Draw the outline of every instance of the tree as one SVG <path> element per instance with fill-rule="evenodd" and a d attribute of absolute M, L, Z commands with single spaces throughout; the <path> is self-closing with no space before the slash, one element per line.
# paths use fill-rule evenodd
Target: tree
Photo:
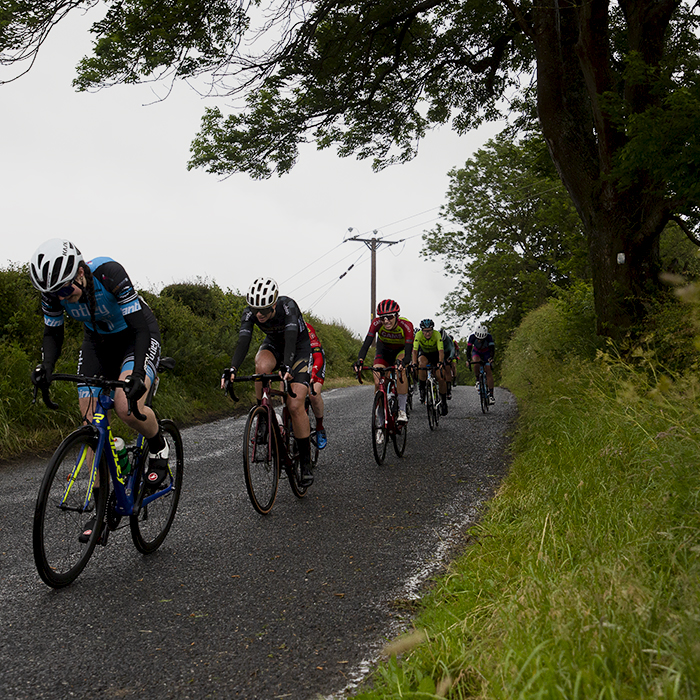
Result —
<path fill-rule="evenodd" d="M 504 133 L 477 151 L 464 167 L 451 172 L 446 204 L 441 213 L 453 226 L 448 229 L 441 224 L 424 236 L 423 256 L 442 259 L 446 274 L 456 277 L 458 285 L 445 302 L 442 311 L 449 318 L 460 325 L 470 318 L 487 317 L 500 328 L 500 337 L 504 340 L 528 312 L 540 306 L 559 288 L 567 288 L 574 280 L 590 280 L 585 239 L 580 220 L 553 166 L 542 137 L 530 137 L 519 143 L 514 142 Z"/>
<path fill-rule="evenodd" d="M 411 158 L 428 127 L 449 122 L 459 133 L 498 116 L 523 77 L 535 76 L 539 124 L 551 157 L 581 219 L 586 234 L 600 332 L 616 337 L 644 314 L 644 298 L 657 292 L 660 232 L 672 217 L 684 216 L 687 229 L 698 222 L 698 187 L 693 178 L 699 162 L 700 100 L 698 10 L 691 0 L 514 0 L 280 0 L 263 19 L 258 5 L 243 6 L 230 0 L 108 0 L 106 16 L 92 27 L 96 37 L 94 54 L 81 62 L 76 84 L 81 90 L 121 82 L 210 75 L 212 94 L 246 95 L 246 105 L 225 117 L 217 106 L 206 110 L 189 165 L 220 174 L 243 170 L 258 178 L 293 167 L 300 143 L 313 138 L 321 149 L 336 143 L 340 156 L 372 157 L 376 168 Z M 31 55 L 45 36 L 36 27 L 47 27 L 69 5 L 93 6 L 98 0 L 42 2 L 44 13 L 40 18 L 27 0 L 9 0 L 0 15 L 0 62 L 9 63 Z M 241 38 L 261 19 L 264 45 L 257 55 L 244 52 Z"/>

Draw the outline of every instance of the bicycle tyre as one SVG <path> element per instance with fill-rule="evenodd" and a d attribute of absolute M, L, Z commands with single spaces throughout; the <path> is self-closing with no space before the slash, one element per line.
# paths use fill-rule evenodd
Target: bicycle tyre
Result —
<path fill-rule="evenodd" d="M 285 441 L 288 455 L 292 458 L 292 467 L 287 470 L 288 478 L 292 491 L 297 498 L 303 498 L 308 490 L 308 486 L 305 487 L 300 485 L 301 473 L 298 447 L 294 437 L 291 417 L 285 409 Z"/>
<path fill-rule="evenodd" d="M 408 425 L 407 423 L 399 424 L 395 422 L 395 428 L 391 436 L 394 449 L 395 452 L 398 457 L 402 457 L 405 451 L 407 439 L 407 431 Z M 396 422 L 396 413 L 394 418 Z M 398 411 L 398 403 L 396 407 Z"/>
<path fill-rule="evenodd" d="M 482 413 L 486 414 L 489 410 L 487 387 L 486 378 L 484 373 L 480 374 L 479 386 L 479 390 L 481 407 Z"/>
<path fill-rule="evenodd" d="M 33 523 L 33 554 L 38 573 L 45 583 L 54 588 L 62 588 L 73 582 L 85 567 L 93 553 L 102 531 L 109 488 L 109 474 L 104 454 L 100 455 L 97 478 L 102 486 L 98 492 L 98 502 L 90 501 L 87 511 L 84 506 L 90 481 L 91 465 L 85 461 L 87 450 L 94 451 L 97 445 L 98 435 L 92 426 L 83 426 L 66 437 L 51 457 L 37 497 Z M 94 515 L 99 526 L 95 527 L 87 543 L 81 543 L 78 539 L 84 530 L 86 522 Z"/>
<path fill-rule="evenodd" d="M 440 397 L 439 391 L 439 387 L 438 382 L 434 380 L 432 385 L 433 391 L 433 415 L 435 427 L 439 425 L 441 406 L 442 401 Z"/>
<path fill-rule="evenodd" d="M 372 430 L 372 442 L 375 461 L 381 466 L 385 458 L 387 446 L 387 440 L 386 411 L 384 395 L 382 391 L 377 391 L 374 396 L 372 414 L 372 420 L 371 424 Z"/>
<path fill-rule="evenodd" d="M 261 405 L 253 407 L 249 413 L 244 432 L 243 455 L 245 484 L 251 503 L 256 511 L 264 515 L 269 513 L 274 503 L 278 489 L 280 469 L 280 458 L 274 430 L 269 436 L 270 425 L 266 407 Z M 264 444 L 258 445 L 257 440 L 258 425 L 262 419 L 268 424 L 265 433 L 268 438 Z"/>
<path fill-rule="evenodd" d="M 415 388 L 415 384 L 411 376 L 410 370 L 406 370 L 406 376 L 408 384 L 407 390 L 406 413 L 409 417 L 413 409 L 413 396 Z"/>
<path fill-rule="evenodd" d="M 317 464 L 320 452 L 316 440 L 316 429 L 312 430 L 310 435 L 311 459 L 312 468 L 315 468 Z M 307 396 L 307 402 L 306 406 L 307 410 L 307 414 L 311 425 L 311 419 L 313 416 L 313 412 L 311 409 L 310 403 Z M 315 416 L 314 419 L 315 422 Z"/>
<path fill-rule="evenodd" d="M 435 418 L 436 413 L 434 403 L 435 400 L 433 388 L 433 381 L 429 378 L 426 385 L 426 407 L 429 427 L 431 431 L 436 429 L 437 425 Z"/>
<path fill-rule="evenodd" d="M 181 435 L 175 423 L 168 419 L 161 419 L 158 424 L 169 447 L 169 457 L 168 461 L 169 475 L 158 490 L 171 487 L 170 491 L 139 508 L 137 513 L 130 516 L 130 527 L 132 540 L 137 550 L 144 554 L 149 554 L 158 549 L 165 539 L 172 525 L 177 509 L 182 487 L 184 463 L 184 453 Z M 146 462 L 141 472 L 141 476 L 147 472 L 148 452 L 147 447 L 144 456 Z M 145 482 L 141 480 L 140 489 L 144 488 Z"/>

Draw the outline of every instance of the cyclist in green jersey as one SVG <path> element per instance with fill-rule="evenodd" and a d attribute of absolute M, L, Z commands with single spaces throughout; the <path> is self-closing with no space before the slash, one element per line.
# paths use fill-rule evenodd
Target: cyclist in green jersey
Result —
<path fill-rule="evenodd" d="M 420 401 L 424 404 L 427 376 L 427 372 L 424 368 L 429 364 L 438 368 L 436 373 L 441 400 L 441 414 L 445 416 L 448 412 L 447 403 L 447 387 L 444 369 L 445 354 L 443 340 L 441 334 L 435 331 L 433 319 L 425 319 L 420 322 L 420 329 L 414 337 L 412 359 L 413 364 L 418 366 Z"/>

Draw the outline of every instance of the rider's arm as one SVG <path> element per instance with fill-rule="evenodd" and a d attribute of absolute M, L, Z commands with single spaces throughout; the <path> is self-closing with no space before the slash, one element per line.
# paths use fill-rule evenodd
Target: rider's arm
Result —
<path fill-rule="evenodd" d="M 398 324 L 403 330 L 405 341 L 404 354 L 404 358 L 408 358 L 411 357 L 415 338 L 413 324 L 407 319 L 399 317 Z"/>
<path fill-rule="evenodd" d="M 60 355 L 64 339 L 64 325 L 63 308 L 57 298 L 53 295 L 41 294 L 42 309 L 44 314 L 44 332 L 42 344 L 42 362 L 51 373 Z"/>
<path fill-rule="evenodd" d="M 297 343 L 300 333 L 304 333 L 308 335 L 308 330 L 302 318 L 301 312 L 296 303 L 292 299 L 287 299 L 282 305 L 285 315 L 284 338 L 284 347 L 283 362 L 286 367 L 290 367 L 294 364 Z"/>
<path fill-rule="evenodd" d="M 247 307 L 242 314 L 238 341 L 231 360 L 231 368 L 235 371 L 237 371 L 245 358 L 251 342 L 254 323 L 254 314 L 250 307 Z"/>
<path fill-rule="evenodd" d="M 116 299 L 125 322 L 134 334 L 134 368 L 132 373 L 144 381 L 146 375 L 145 366 L 146 356 L 151 343 L 151 332 L 147 318 L 138 295 L 127 273 L 121 264 L 112 260 L 99 265 L 92 274 L 103 285 L 105 290 Z"/>
<path fill-rule="evenodd" d="M 376 317 L 371 323 L 363 344 L 358 355 L 358 362 L 363 361 L 377 333 L 377 329 L 381 327 L 381 321 Z"/>

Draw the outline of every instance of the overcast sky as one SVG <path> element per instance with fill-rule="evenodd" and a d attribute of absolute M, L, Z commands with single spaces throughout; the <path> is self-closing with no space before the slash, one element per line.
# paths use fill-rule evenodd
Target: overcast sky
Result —
<path fill-rule="evenodd" d="M 85 17 L 75 15 L 57 25 L 28 76 L 0 87 L 0 195 L 3 250 L 0 265 L 27 261 L 41 242 L 52 237 L 70 238 L 88 258 L 107 255 L 122 263 L 137 287 L 157 291 L 167 284 L 204 278 L 225 289 L 244 291 L 257 276 L 272 276 L 283 293 L 296 299 L 301 307 L 328 321 L 338 320 L 363 337 L 370 321 L 370 256 L 366 244 L 342 241 L 350 235 L 371 238 L 374 232 L 388 240 L 407 239 L 402 243 L 378 249 L 377 299 L 394 298 L 413 323 L 431 315 L 440 324 L 437 313 L 447 292 L 456 285 L 437 264 L 420 259 L 421 234 L 436 225 L 448 186 L 448 170 L 460 166 L 500 128 L 495 124 L 462 138 L 445 129 L 427 135 L 414 162 L 373 173 L 369 162 L 338 158 L 332 150 L 320 152 L 308 145 L 291 174 L 258 182 L 241 173 L 225 179 L 186 169 L 190 146 L 206 106 L 215 105 L 181 83 L 165 101 L 156 101 L 165 88 L 149 85 L 117 87 L 90 94 L 76 93 L 71 86 L 78 60 L 90 49 L 90 38 L 85 30 L 97 17 L 90 13 Z"/>

